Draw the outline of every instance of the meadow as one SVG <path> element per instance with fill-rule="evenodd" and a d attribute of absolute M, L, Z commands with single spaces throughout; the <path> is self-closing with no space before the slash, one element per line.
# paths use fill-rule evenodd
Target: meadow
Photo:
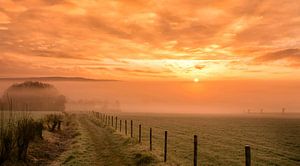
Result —
<path fill-rule="evenodd" d="M 168 131 L 168 161 L 184 165 L 193 165 L 193 134 L 198 135 L 198 142 L 199 146 L 198 159 L 199 165 L 244 165 L 245 145 L 251 145 L 251 160 L 253 165 L 289 165 L 294 166 L 300 164 L 300 122 L 298 117 L 283 116 L 251 115 L 183 115 L 145 114 L 120 114 L 116 116 L 120 119 L 128 121 L 128 136 L 130 136 L 130 120 L 134 121 L 134 137 L 138 140 L 138 125 L 142 124 L 142 146 L 149 147 L 149 128 L 151 127 L 153 131 L 153 153 L 161 157 L 160 160 L 163 160 L 164 136 L 164 131 Z M 124 122 L 123 120 L 122 134 L 124 134 Z"/>

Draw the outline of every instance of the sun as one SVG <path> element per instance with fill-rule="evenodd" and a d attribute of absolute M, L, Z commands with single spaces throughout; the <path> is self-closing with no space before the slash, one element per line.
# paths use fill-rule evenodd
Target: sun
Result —
<path fill-rule="evenodd" d="M 194 82 L 196 83 L 200 81 L 199 80 L 198 78 L 194 78 Z"/>

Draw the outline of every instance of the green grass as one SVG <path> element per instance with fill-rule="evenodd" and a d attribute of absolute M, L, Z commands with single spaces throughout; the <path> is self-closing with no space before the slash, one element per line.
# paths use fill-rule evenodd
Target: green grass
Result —
<path fill-rule="evenodd" d="M 68 150 L 62 153 L 58 159 L 57 160 L 57 165 L 58 165 L 62 164 L 67 166 L 68 165 L 72 166 L 76 165 L 77 166 L 89 164 L 90 165 L 97 165 L 94 162 L 97 155 L 94 151 L 90 150 L 91 147 L 92 149 L 91 142 L 92 142 L 88 136 L 88 134 L 83 128 L 75 117 L 72 117 L 72 125 L 76 125 L 76 130 L 72 135 L 71 144 Z"/>
<path fill-rule="evenodd" d="M 199 149 L 198 159 L 200 165 L 244 165 L 244 147 L 249 144 L 251 147 L 252 161 L 253 165 L 300 165 L 300 123 L 299 119 L 291 118 L 261 117 L 205 115 L 193 116 L 167 116 L 151 115 L 145 116 L 138 114 L 121 114 L 118 119 L 128 120 L 128 136 L 130 136 L 130 120 L 134 120 L 134 138 L 138 139 L 138 125 L 142 123 L 142 146 L 149 147 L 149 128 L 152 127 L 153 131 L 153 153 L 159 156 L 162 161 L 164 142 L 164 131 L 168 130 L 168 160 L 177 163 L 184 165 L 192 165 L 193 161 L 193 134 L 198 135 Z M 122 133 L 124 134 L 124 123 Z"/>

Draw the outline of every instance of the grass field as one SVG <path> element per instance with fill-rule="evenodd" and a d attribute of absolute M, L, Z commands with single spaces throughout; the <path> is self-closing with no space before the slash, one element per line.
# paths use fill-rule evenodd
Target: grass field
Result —
<path fill-rule="evenodd" d="M 81 165 L 87 162 L 81 155 L 84 154 L 90 158 L 89 162 L 98 163 L 107 163 L 115 161 L 117 163 L 122 161 L 130 163 L 133 155 L 142 150 L 145 154 L 145 149 L 149 149 L 149 129 L 152 128 L 153 132 L 153 149 L 152 154 L 155 156 L 156 164 L 163 165 L 164 131 L 168 131 L 168 161 L 166 165 L 193 165 L 193 134 L 198 135 L 199 146 L 198 161 L 199 165 L 244 165 L 244 149 L 245 145 L 251 145 L 252 165 L 278 165 L 291 166 L 300 165 L 300 124 L 299 117 L 284 115 L 268 116 L 270 115 L 204 115 L 190 115 L 144 114 L 122 113 L 114 116 L 118 116 L 118 125 L 117 132 L 114 134 L 100 127 L 96 127 L 86 116 L 79 114 L 75 122 L 81 126 L 79 130 L 81 135 L 76 142 L 85 148 L 84 153 L 78 153 L 72 150 L 67 152 L 54 162 L 64 163 L 66 159 L 69 164 Z M 142 124 L 142 143 L 140 147 L 133 145 L 127 146 L 128 140 L 130 136 L 130 120 L 134 121 L 134 139 L 138 140 L 138 125 Z M 30 112 L 30 116 L 39 119 L 50 112 Z M 127 120 L 128 131 L 128 135 L 125 137 L 125 128 L 124 120 Z M 122 132 L 119 131 L 119 120 L 122 119 Z M 20 116 L 23 114 L 14 112 L 14 116 Z M 5 112 L 5 117 L 9 116 L 9 112 Z M 65 158 L 72 157 L 70 161 Z M 123 134 L 122 138 L 119 134 Z M 75 142 L 74 146 L 78 146 Z"/>
<path fill-rule="evenodd" d="M 243 115 L 239 116 L 219 115 L 211 115 L 183 116 L 150 114 L 146 115 L 138 114 L 122 114 L 117 116 L 123 120 L 127 119 L 129 135 L 130 136 L 130 120 L 134 120 L 134 137 L 138 139 L 138 125 L 142 124 L 142 146 L 149 146 L 149 128 L 152 127 L 153 131 L 153 152 L 159 156 L 163 157 L 164 131 L 168 130 L 168 160 L 181 165 L 192 165 L 193 161 L 193 134 L 198 135 L 199 149 L 199 155 L 198 159 L 200 165 L 244 165 L 244 148 L 246 144 L 251 145 L 252 165 L 289 165 L 294 166 L 300 164 L 300 123 L 299 118 L 295 118 L 278 116 L 278 117 Z M 124 133 L 124 121 L 123 126 L 122 133 Z"/>

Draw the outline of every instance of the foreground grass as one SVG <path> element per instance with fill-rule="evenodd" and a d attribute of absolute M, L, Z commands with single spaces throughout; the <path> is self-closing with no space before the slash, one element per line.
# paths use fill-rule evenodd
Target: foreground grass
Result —
<path fill-rule="evenodd" d="M 137 140 L 139 130 L 138 125 L 142 124 L 142 145 L 149 149 L 149 128 L 152 128 L 153 153 L 157 154 L 159 160 L 162 160 L 164 144 L 164 131 L 168 131 L 168 161 L 182 165 L 193 165 L 193 134 L 198 135 L 198 165 L 244 165 L 245 159 L 245 152 L 244 145 L 251 145 L 251 161 L 253 165 L 291 165 L 289 166 L 299 165 L 300 159 L 300 123 L 299 118 L 281 117 L 282 118 L 263 116 L 236 116 L 214 115 L 201 115 L 197 116 L 183 115 L 145 114 L 124 114 L 117 115 L 119 120 L 123 120 L 122 133 L 124 136 L 124 120 L 128 120 L 128 130 L 130 126 L 130 120 L 133 120 L 134 124 L 133 130 L 134 136 Z"/>
<path fill-rule="evenodd" d="M 85 164 L 94 165 L 108 165 L 112 166 L 133 165 L 141 166 L 144 165 L 176 165 L 171 163 L 163 163 L 161 159 L 156 156 L 148 151 L 144 146 L 138 144 L 136 140 L 125 136 L 113 130 L 112 128 L 103 126 L 98 119 L 91 116 L 85 115 L 77 115 L 76 122 L 78 125 L 78 132 L 81 134 L 71 141 L 72 142 L 69 150 L 65 151 L 53 165 L 87 165 Z"/>
<path fill-rule="evenodd" d="M 60 130 L 52 130 L 51 132 L 48 130 L 43 130 L 42 137 L 43 138 L 35 139 L 29 145 L 28 150 L 25 161 L 15 160 L 12 155 L 3 165 L 7 165 L 8 166 L 12 165 L 17 166 L 27 165 L 31 166 L 36 165 L 49 165 L 54 161 L 65 151 L 70 147 L 70 143 L 69 140 L 77 136 L 76 129 L 77 128 L 76 123 L 71 122 L 73 117 L 70 115 L 64 115 L 62 121 L 63 121 L 63 125 L 61 126 Z"/>
<path fill-rule="evenodd" d="M 85 129 L 79 121 L 78 115 L 72 119 L 74 121 L 73 122 L 76 126 L 76 137 L 75 137 L 70 140 L 69 139 L 70 144 L 69 148 L 60 155 L 57 160 L 52 162 L 51 165 L 83 165 L 87 164 L 92 165 L 97 165 L 95 157 L 97 155 L 93 149 L 89 135 Z"/>
<path fill-rule="evenodd" d="M 103 126 L 97 118 L 83 114 L 72 115 L 66 114 L 62 117 L 62 125 L 60 130 L 53 131 L 49 129 L 47 130 L 43 130 L 42 139 L 38 139 L 34 141 L 29 145 L 26 162 L 22 162 L 15 160 L 10 160 L 3 164 L 8 166 L 13 165 L 19 166 L 28 165 L 50 165 L 54 166 L 59 165 L 96 165 L 108 165 L 112 166 L 131 165 L 141 166 L 145 165 L 176 165 L 172 163 L 163 163 L 161 158 L 152 153 L 150 153 L 146 147 L 138 143 L 136 139 L 127 137 L 116 131 L 112 128 L 107 126 Z"/>

